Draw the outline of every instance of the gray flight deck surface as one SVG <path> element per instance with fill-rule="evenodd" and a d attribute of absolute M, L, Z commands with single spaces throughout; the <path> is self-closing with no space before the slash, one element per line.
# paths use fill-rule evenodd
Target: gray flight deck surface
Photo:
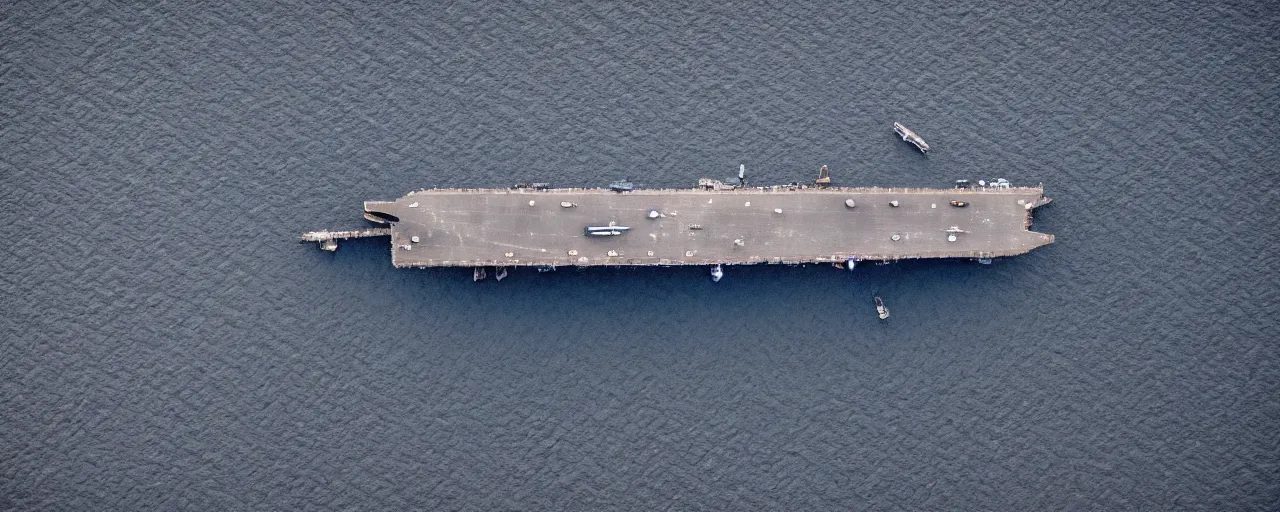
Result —
<path fill-rule="evenodd" d="M 927 258 L 986 258 L 1021 254 L 1054 241 L 1053 235 L 1029 231 L 1032 209 L 1047 202 L 1041 188 L 994 188 L 950 189 L 765 187 L 733 190 L 641 190 L 619 193 L 603 189 L 430 189 L 413 192 L 395 201 L 366 201 L 364 210 L 398 217 L 391 227 L 393 265 L 399 267 L 573 265 L 679 265 L 826 262 Z M 588 236 L 583 233 L 587 226 L 607 226 L 611 222 L 631 228 L 617 236 Z M 948 241 L 948 229 L 959 228 L 955 241 Z M 952 199 L 969 203 L 966 207 L 951 206 Z M 647 218 L 652 209 L 661 213 L 660 218 Z M 846 206 L 847 198 L 855 202 L 853 209 Z"/>

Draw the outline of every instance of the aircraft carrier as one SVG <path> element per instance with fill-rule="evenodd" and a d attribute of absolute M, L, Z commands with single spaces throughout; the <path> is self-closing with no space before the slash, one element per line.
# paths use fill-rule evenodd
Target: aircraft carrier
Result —
<path fill-rule="evenodd" d="M 364 217 L 380 227 L 350 231 L 319 231 L 303 234 L 302 241 L 321 243 L 322 248 L 335 251 L 339 240 L 370 236 L 391 236 L 391 263 L 399 267 L 638 266 L 834 263 L 932 258 L 968 258 L 980 260 L 1022 254 L 1055 241 L 1053 235 L 1030 231 L 1033 210 L 1049 202 L 1042 187 L 1012 187 L 1006 182 L 984 186 L 948 188 L 855 188 L 793 184 L 767 187 L 735 186 L 704 179 L 693 189 L 633 190 L 629 183 L 612 189 L 550 188 L 540 184 L 503 189 L 423 189 L 392 201 L 365 201 Z"/>

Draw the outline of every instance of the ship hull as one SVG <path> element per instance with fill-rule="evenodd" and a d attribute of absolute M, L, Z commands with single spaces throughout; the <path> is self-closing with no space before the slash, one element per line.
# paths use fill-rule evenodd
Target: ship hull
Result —
<path fill-rule="evenodd" d="M 413 192 L 397 200 L 365 202 L 365 211 L 399 221 L 391 224 L 392 260 L 397 267 L 501 266 L 635 266 L 831 262 L 933 258 L 987 258 L 1018 255 L 1053 242 L 1053 235 L 1029 231 L 1033 207 L 1046 203 L 1042 188 L 915 189 L 766 187 L 734 190 L 639 190 L 622 194 L 602 189 L 432 189 Z M 583 228 L 612 221 L 632 228 L 616 236 L 590 236 Z M 947 231 L 955 227 L 965 232 L 951 241 Z M 951 207 L 951 200 L 968 203 L 964 208 Z M 572 202 L 576 208 L 560 208 L 561 202 Z M 650 219 L 655 209 L 662 215 Z M 857 207 L 846 206 L 851 198 Z"/>

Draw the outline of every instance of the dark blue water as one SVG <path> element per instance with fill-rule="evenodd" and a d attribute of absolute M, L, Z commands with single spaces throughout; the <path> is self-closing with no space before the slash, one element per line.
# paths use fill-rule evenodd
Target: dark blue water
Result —
<path fill-rule="evenodd" d="M 293 509 L 1147 510 L 1280 509 L 1279 203 L 1280 9 L 1267 2 L 1083 2 L 1036 5 L 1001 2 L 738 3 L 723 5 L 477 2 L 418 6 L 377 2 L 32 3 L 0 8 L 0 510 Z M 468 270 L 394 270 L 384 239 L 347 243 L 334 255 L 294 242 L 303 230 L 362 226 L 361 200 L 394 198 L 419 187 L 502 186 L 528 181 L 595 187 L 626 175 L 646 187 L 687 187 L 701 177 L 731 177 L 741 162 L 757 184 L 810 180 L 824 162 L 843 185 L 944 186 L 958 177 L 1044 184 L 1056 203 L 1037 212 L 1036 229 L 1057 235 L 1057 244 L 985 268 L 967 262 L 910 262 L 843 273 L 829 267 L 734 267 L 715 285 L 701 268 L 517 272 L 501 283 L 472 284 Z M 926 158 L 891 134 L 894 120 L 917 130 L 936 150 Z M 875 290 L 887 299 L 894 318 L 876 322 L 868 299 Z"/>

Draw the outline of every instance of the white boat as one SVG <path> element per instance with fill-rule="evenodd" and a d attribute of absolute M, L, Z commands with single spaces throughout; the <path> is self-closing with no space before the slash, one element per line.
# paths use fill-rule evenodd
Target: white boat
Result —
<path fill-rule="evenodd" d="M 889 312 L 883 301 L 880 296 L 875 296 L 874 300 L 878 316 L 880 320 L 886 320 L 889 316 Z"/>
<path fill-rule="evenodd" d="M 895 122 L 893 126 L 895 133 L 902 137 L 902 140 L 909 142 L 919 149 L 923 153 L 927 153 L 930 149 L 928 144 L 919 136 L 914 132 L 899 123 Z"/>
<path fill-rule="evenodd" d="M 487 278 L 487 273 L 483 267 L 475 267 L 473 271 L 473 281 L 477 281 L 483 280 Z"/>
<path fill-rule="evenodd" d="M 497 267 L 495 273 L 495 277 L 496 281 L 500 281 L 505 278 L 508 274 L 506 267 Z"/>
<path fill-rule="evenodd" d="M 711 277 L 713 282 L 717 282 L 720 281 L 724 274 L 723 272 L 722 265 L 718 264 L 711 269 Z"/>

